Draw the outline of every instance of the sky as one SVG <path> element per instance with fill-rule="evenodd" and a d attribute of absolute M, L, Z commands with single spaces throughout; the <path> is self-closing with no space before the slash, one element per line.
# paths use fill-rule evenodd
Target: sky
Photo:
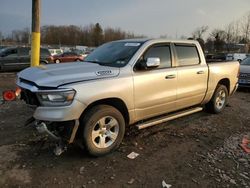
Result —
<path fill-rule="evenodd" d="M 132 32 L 136 34 L 142 34 L 151 37 L 156 37 L 165 36 L 173 38 L 178 38 L 181 36 L 190 36 L 193 31 L 198 27 L 205 25 L 209 26 L 210 31 L 215 28 L 222 28 L 231 22 L 237 20 L 250 11 L 250 0 L 41 0 L 41 25 L 73 25 L 84 26 L 93 23 L 100 23 L 102 27 L 107 27 L 120 28 L 126 31 Z M 0 0 L 0 31 L 5 35 L 16 29 L 22 29 L 26 27 L 31 27 L 31 12 L 32 0 Z"/>

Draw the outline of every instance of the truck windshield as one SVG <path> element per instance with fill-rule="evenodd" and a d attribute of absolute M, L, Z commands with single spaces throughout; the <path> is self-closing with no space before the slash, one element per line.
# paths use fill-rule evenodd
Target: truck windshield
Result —
<path fill-rule="evenodd" d="M 122 67 L 126 65 L 135 53 L 140 47 L 142 44 L 142 42 L 133 42 L 123 41 L 120 41 L 116 42 L 112 42 L 104 44 L 96 49 L 91 53 L 84 59 L 84 62 L 98 63 L 100 65 L 107 66 Z"/>
<path fill-rule="evenodd" d="M 242 59 L 241 65 L 250 65 L 250 57 L 247 58 L 243 60 Z"/>

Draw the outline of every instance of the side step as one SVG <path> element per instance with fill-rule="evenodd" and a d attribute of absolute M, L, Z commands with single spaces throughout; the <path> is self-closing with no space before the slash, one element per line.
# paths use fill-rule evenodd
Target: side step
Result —
<path fill-rule="evenodd" d="M 204 110 L 203 109 L 202 107 L 195 107 L 197 108 L 187 109 L 189 110 L 180 111 L 176 113 L 165 116 L 157 119 L 151 120 L 147 122 L 141 123 L 136 125 L 139 130 L 142 129 L 153 126 L 159 124 L 175 119 L 181 117 L 194 113 Z"/>

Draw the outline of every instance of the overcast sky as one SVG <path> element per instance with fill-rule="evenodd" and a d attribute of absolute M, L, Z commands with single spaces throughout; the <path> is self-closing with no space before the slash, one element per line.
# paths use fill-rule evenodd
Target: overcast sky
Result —
<path fill-rule="evenodd" d="M 204 25 L 208 25 L 211 31 L 214 28 L 222 28 L 231 22 L 238 19 L 250 11 L 250 0 L 41 0 L 41 25 L 46 25 L 50 24 L 59 25 L 74 25 L 83 26 L 92 23 L 100 23 L 102 27 L 110 26 L 113 27 L 119 27 L 126 31 L 130 31 L 139 34 L 143 34 L 149 37 L 158 37 L 161 35 L 166 35 L 174 38 L 182 35 L 189 36 L 195 28 Z M 5 34 L 15 29 L 21 29 L 25 27 L 30 27 L 31 23 L 31 8 L 32 0 L 0 0 L 0 31 Z"/>

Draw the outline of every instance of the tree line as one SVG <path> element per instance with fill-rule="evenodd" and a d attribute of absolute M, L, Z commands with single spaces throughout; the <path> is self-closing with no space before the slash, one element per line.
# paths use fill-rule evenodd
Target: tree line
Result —
<path fill-rule="evenodd" d="M 239 51 L 240 46 L 246 49 L 241 49 L 244 51 L 250 53 L 250 20 L 250 12 L 249 12 L 239 19 L 228 24 L 223 28 L 216 28 L 211 31 L 208 35 L 207 39 L 205 41 L 204 36 L 208 31 L 209 27 L 207 26 L 202 26 L 195 29 L 192 34 L 191 38 L 198 40 L 206 51 L 211 52 L 234 52 Z"/>
<path fill-rule="evenodd" d="M 132 32 L 128 32 L 118 28 L 107 27 L 103 29 L 99 23 L 94 24 L 90 24 L 86 26 L 82 27 L 74 25 L 63 25 L 59 26 L 51 25 L 46 25 L 41 27 L 41 44 L 45 45 L 66 46 L 64 45 L 71 46 L 81 45 L 86 46 L 98 46 L 106 42 L 123 39 L 134 38 L 141 38 L 146 36 L 141 35 L 137 35 Z M 25 28 L 21 30 L 13 30 L 11 34 L 6 37 L 2 37 L 2 42 L 8 43 L 23 44 L 30 44 L 30 30 L 27 28 Z M 0 40 L 2 35 L 0 34 Z"/>

